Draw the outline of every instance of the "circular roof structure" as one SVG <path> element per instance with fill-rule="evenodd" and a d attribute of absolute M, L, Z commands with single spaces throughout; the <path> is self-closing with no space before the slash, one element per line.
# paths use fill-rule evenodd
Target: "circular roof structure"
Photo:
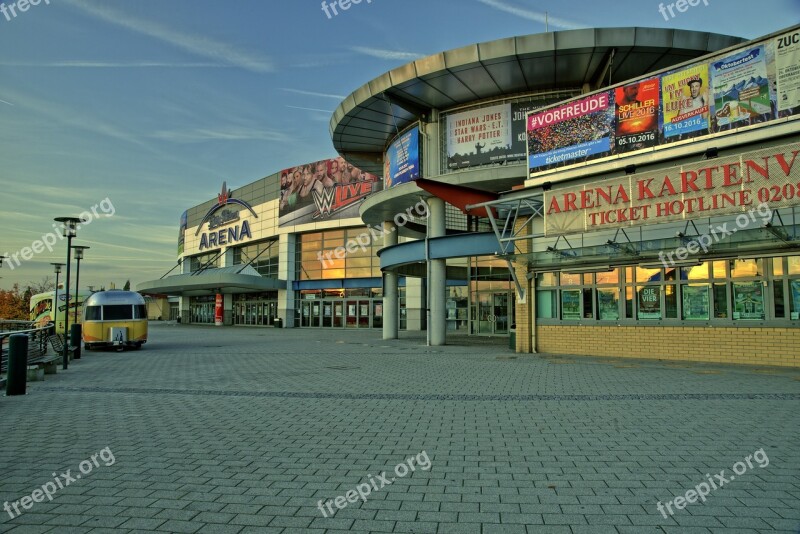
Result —
<path fill-rule="evenodd" d="M 330 122 L 330 131 L 335 149 L 349 161 L 363 170 L 381 176 L 383 152 L 391 139 L 411 123 L 429 116 L 432 109 L 443 110 L 479 101 L 517 94 L 555 90 L 588 88 L 594 90 L 684 62 L 747 41 L 742 38 L 706 32 L 652 28 L 629 27 L 570 30 L 521 36 L 474 44 L 422 58 L 385 73 L 355 90 L 336 109 Z"/>

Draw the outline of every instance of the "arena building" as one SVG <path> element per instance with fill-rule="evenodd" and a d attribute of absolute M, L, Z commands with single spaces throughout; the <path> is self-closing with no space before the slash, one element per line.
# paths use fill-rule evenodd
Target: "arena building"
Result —
<path fill-rule="evenodd" d="M 753 41 L 711 33 L 645 28 L 618 28 L 552 32 L 476 44 L 427 57 L 397 68 L 358 88 L 338 106 L 329 126 L 338 158 L 287 169 L 230 192 L 224 187 L 216 199 L 187 210 L 181 223 L 180 273 L 139 285 L 142 292 L 181 296 L 180 315 L 186 322 L 333 328 L 382 328 L 384 339 L 396 338 L 400 329 L 427 330 L 430 345 L 446 344 L 447 332 L 507 336 L 515 325 L 517 351 L 800 365 L 800 250 L 798 246 L 799 162 L 796 166 L 800 100 L 798 27 Z"/>

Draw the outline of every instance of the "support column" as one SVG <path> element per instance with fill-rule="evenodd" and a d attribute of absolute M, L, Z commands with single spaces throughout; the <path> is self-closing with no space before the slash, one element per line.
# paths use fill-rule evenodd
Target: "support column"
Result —
<path fill-rule="evenodd" d="M 398 339 L 399 322 L 398 318 L 399 310 L 398 285 L 398 273 L 388 270 L 383 273 L 383 340 Z M 396 245 L 398 241 L 397 227 L 395 223 L 391 221 L 383 222 L 384 247 Z"/>
<path fill-rule="evenodd" d="M 290 328 L 295 327 L 295 292 L 292 287 L 296 272 L 296 261 L 295 256 L 297 243 L 297 239 L 296 235 L 290 234 L 281 234 L 279 237 L 279 280 L 286 280 L 287 287 L 278 291 L 278 317 L 282 319 L 284 328 Z"/>
<path fill-rule="evenodd" d="M 430 299 L 428 304 L 430 309 L 429 338 L 431 346 L 446 345 L 446 259 L 429 259 L 428 264 L 429 278 L 427 282 Z M 436 197 L 426 199 L 429 205 L 428 230 L 428 238 L 442 237 L 446 235 L 445 216 L 445 204 L 443 200 Z"/>

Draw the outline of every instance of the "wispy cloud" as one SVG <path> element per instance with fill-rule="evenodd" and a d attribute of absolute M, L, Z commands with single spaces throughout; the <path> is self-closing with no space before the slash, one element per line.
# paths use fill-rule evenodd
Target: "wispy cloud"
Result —
<path fill-rule="evenodd" d="M 162 131 L 156 132 L 152 137 L 163 140 L 186 143 L 200 142 L 212 140 L 223 141 L 254 140 L 273 141 L 279 142 L 288 140 L 287 136 L 281 132 L 262 129 L 235 127 L 212 129 L 210 128 L 199 128 L 184 130 Z"/>
<path fill-rule="evenodd" d="M 287 88 L 280 88 L 284 91 L 304 95 L 335 99 L 338 100 L 342 100 L 346 97 L 343 95 L 332 94 L 315 92 L 302 90 Z"/>
<path fill-rule="evenodd" d="M 54 68 L 229 68 L 232 66 L 218 63 L 198 62 L 174 62 L 152 61 L 126 61 L 128 62 L 109 61 L 69 60 L 71 61 L 60 61 L 36 63 L 32 62 L 0 62 L 0 66 L 9 67 Z"/>
<path fill-rule="evenodd" d="M 412 61 L 425 56 L 415 53 L 407 52 L 378 49 L 360 46 L 355 46 L 350 48 L 351 50 L 360 54 L 387 60 L 395 60 Z"/>
<path fill-rule="evenodd" d="M 128 13 L 97 3 L 90 3 L 85 0 L 63 0 L 67 3 L 96 18 L 148 36 L 169 44 L 196 55 L 207 58 L 220 63 L 234 65 L 253 72 L 271 72 L 274 68 L 272 61 L 266 58 L 235 47 L 229 44 L 203 36 L 186 33 L 169 28 L 157 22 L 136 17 Z"/>
<path fill-rule="evenodd" d="M 575 22 L 550 16 L 543 12 L 529 10 L 512 5 L 499 0 L 476 0 L 485 5 L 504 12 L 529 20 L 538 22 L 545 24 L 546 22 L 554 27 L 564 29 L 574 29 L 586 26 L 585 25 Z"/>
<path fill-rule="evenodd" d="M 329 114 L 332 114 L 333 112 L 332 110 L 328 110 L 316 108 L 302 107 L 298 106 L 286 105 L 287 108 L 305 110 L 317 112 L 321 112 Z"/>
<path fill-rule="evenodd" d="M 6 104 L 10 106 L 14 106 L 15 105 L 11 103 L 4 100 L 0 99 L 0 102 Z"/>

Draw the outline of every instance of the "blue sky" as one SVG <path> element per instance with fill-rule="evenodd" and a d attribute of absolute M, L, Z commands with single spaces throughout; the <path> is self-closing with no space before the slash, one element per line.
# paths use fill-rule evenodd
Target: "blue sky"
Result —
<path fill-rule="evenodd" d="M 234 189 L 294 164 L 335 156 L 328 130 L 329 117 L 342 98 L 376 76 L 416 58 L 476 42 L 544 31 L 544 13 L 547 9 L 551 30 L 593 27 L 645 26 L 710 31 L 755 38 L 800 22 L 800 0 L 762 0 L 755 10 L 751 1 L 711 0 L 667 20 L 658 10 L 659 2 L 648 0 L 563 0 L 557 3 L 529 0 L 367 0 L 328 18 L 317 0 L 46 0 L 8 20 L 0 13 L 0 223 L 0 254 L 13 254 L 52 230 L 52 217 L 76 215 L 108 198 L 114 206 L 113 217 L 101 217 L 81 230 L 75 243 L 92 247 L 81 267 L 81 286 L 135 283 L 159 277 L 175 264 L 179 217 L 185 209 L 216 196 L 224 179 Z M 11 271 L 6 264 L 0 271 L 0 289 L 52 276 L 51 262 L 65 260 L 66 245 L 60 241 L 52 253 L 46 250 Z"/>

